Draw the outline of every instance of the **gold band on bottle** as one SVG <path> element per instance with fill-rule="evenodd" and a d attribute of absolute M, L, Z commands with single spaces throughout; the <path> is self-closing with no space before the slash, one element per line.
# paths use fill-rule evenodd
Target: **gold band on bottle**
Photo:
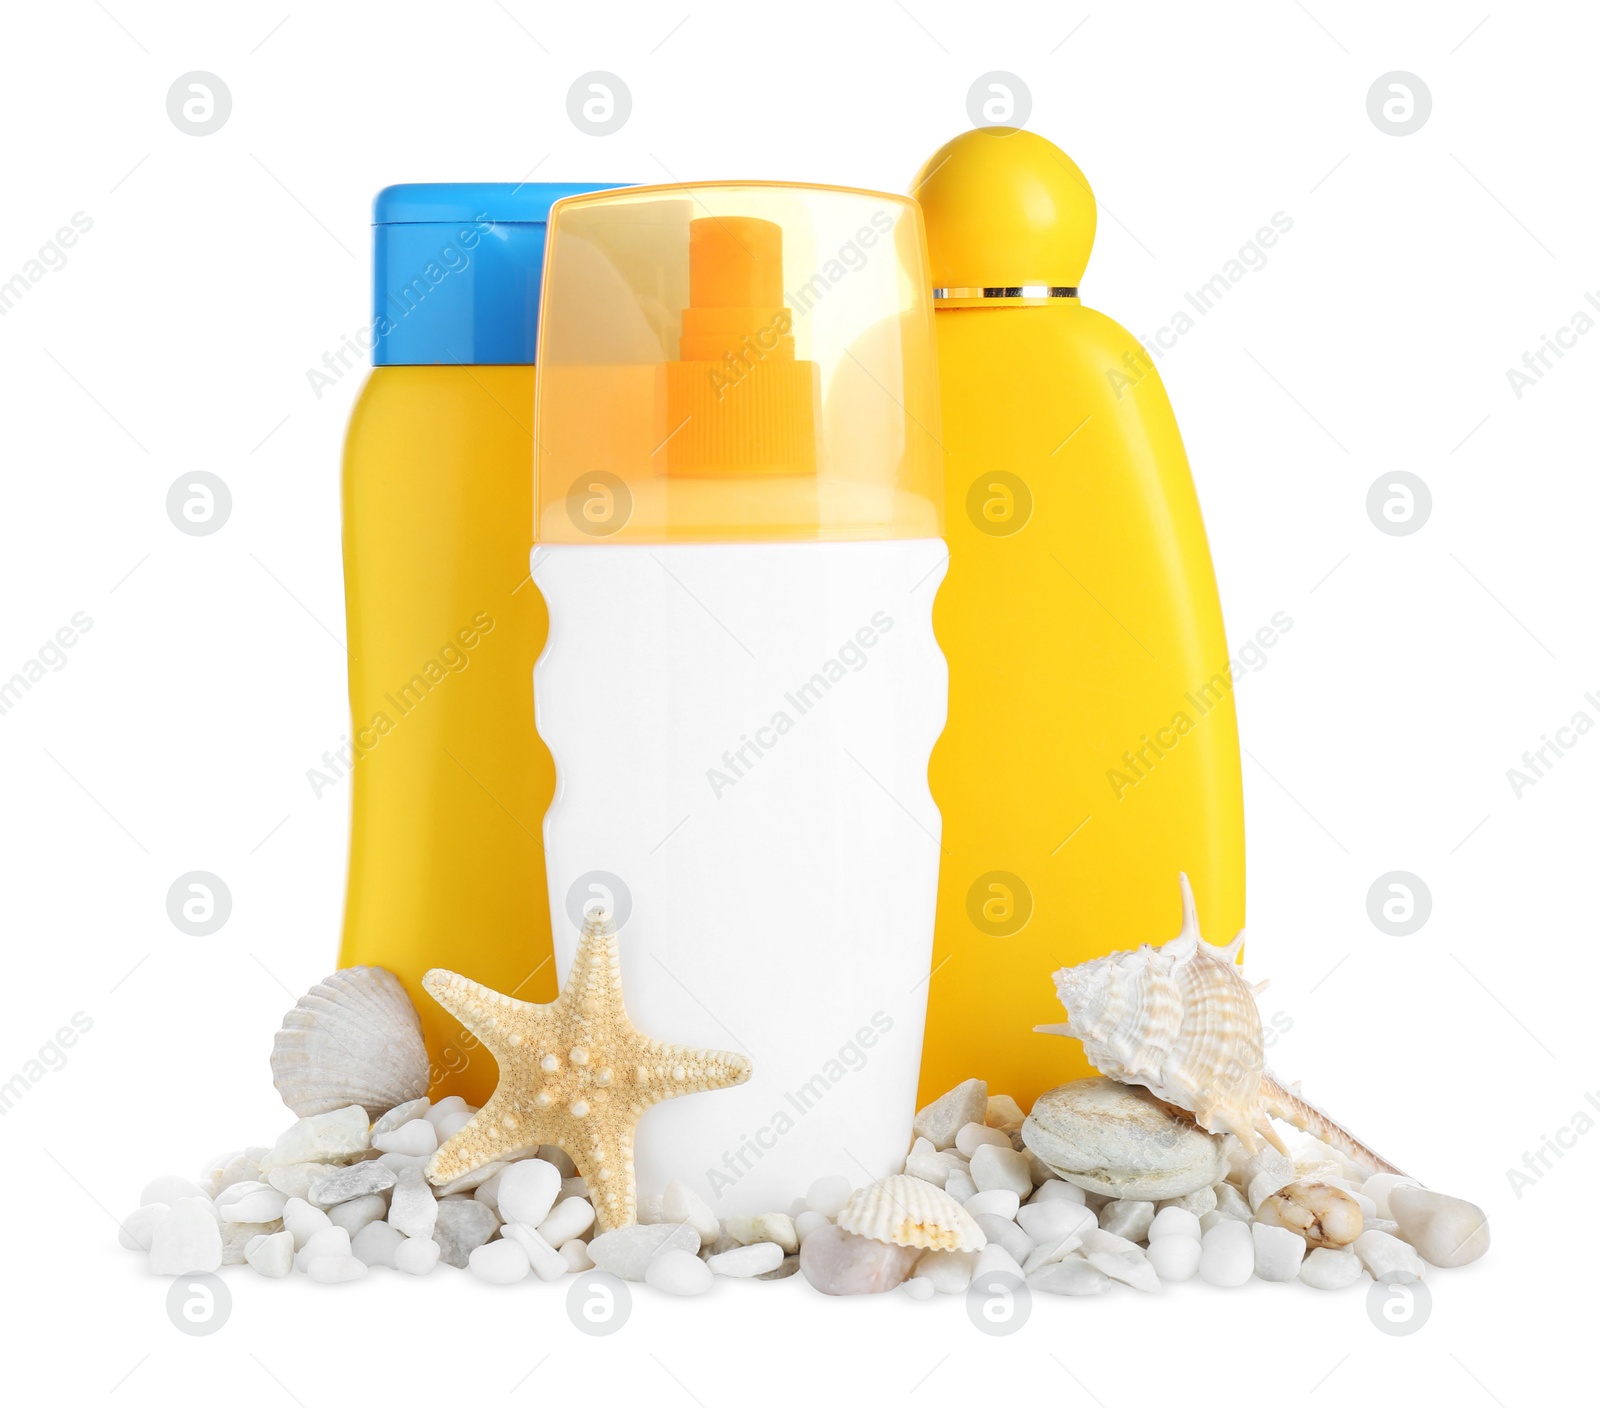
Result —
<path fill-rule="evenodd" d="M 965 286 L 935 287 L 931 293 L 935 300 L 979 299 L 984 300 L 1068 298 L 1078 298 L 1077 287 L 1054 286 L 1043 284 L 1024 284 L 1007 286 Z"/>

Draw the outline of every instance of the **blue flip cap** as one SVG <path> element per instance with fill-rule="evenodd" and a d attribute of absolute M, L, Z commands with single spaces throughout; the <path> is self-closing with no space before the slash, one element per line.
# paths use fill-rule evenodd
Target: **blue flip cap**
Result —
<path fill-rule="evenodd" d="M 615 184 L 495 183 L 425 183 L 388 186 L 379 192 L 374 203 L 373 365 L 534 364 L 547 212 L 562 197 L 614 188 Z"/>

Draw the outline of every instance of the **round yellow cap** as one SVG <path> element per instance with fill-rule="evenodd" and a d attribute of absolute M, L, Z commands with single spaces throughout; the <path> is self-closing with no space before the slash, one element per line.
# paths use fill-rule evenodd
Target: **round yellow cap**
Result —
<path fill-rule="evenodd" d="M 934 287 L 953 289 L 1035 286 L 1076 289 L 1087 265 L 1096 227 L 1096 202 L 1086 177 L 1066 153 L 1046 139 L 1022 128 L 985 127 L 969 130 L 942 146 L 921 168 L 910 191 L 923 209 Z"/>

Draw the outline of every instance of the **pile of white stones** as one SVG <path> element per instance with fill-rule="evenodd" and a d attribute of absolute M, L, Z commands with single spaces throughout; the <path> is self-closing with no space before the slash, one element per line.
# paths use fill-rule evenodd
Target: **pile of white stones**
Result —
<path fill-rule="evenodd" d="M 139 1208 L 121 1222 L 121 1244 L 147 1253 L 151 1273 L 182 1276 L 245 1263 L 267 1278 L 300 1272 L 323 1284 L 359 1279 L 375 1266 L 426 1276 L 442 1261 L 492 1284 L 513 1284 L 531 1275 L 549 1281 L 596 1267 L 674 1294 L 697 1294 L 710 1289 L 715 1275 L 773 1280 L 794 1273 L 802 1231 L 837 1214 L 852 1190 L 848 1180 L 823 1178 L 790 1212 L 721 1220 L 687 1186 L 674 1181 L 661 1196 L 641 1200 L 639 1224 L 598 1235 L 585 1183 L 564 1151 L 549 1145 L 513 1162 L 495 1163 L 437 1189 L 428 1184 L 423 1170 L 433 1151 L 476 1112 L 457 1096 L 430 1103 L 425 1097 L 399 1106 L 372 1123 L 359 1105 L 299 1120 L 270 1147 L 247 1148 L 211 1159 L 196 1180 L 168 1174 L 146 1185 Z"/>
<path fill-rule="evenodd" d="M 270 1147 L 249 1148 L 212 1159 L 194 1182 L 172 1174 L 152 1181 L 120 1228 L 123 1246 L 146 1252 L 151 1273 L 182 1276 L 245 1263 L 267 1278 L 300 1272 L 323 1284 L 359 1279 L 376 1266 L 426 1276 L 442 1261 L 493 1285 L 555 1279 L 594 1268 L 676 1295 L 703 1294 L 719 1276 L 775 1280 L 800 1272 L 829 1295 L 877 1292 L 901 1286 L 915 1298 L 965 1291 L 975 1279 L 1004 1271 L 1038 1292 L 1097 1295 L 1120 1283 L 1148 1292 L 1196 1276 L 1217 1286 L 1238 1286 L 1254 1278 L 1336 1289 L 1364 1279 L 1404 1282 L 1422 1278 L 1425 1261 L 1452 1266 L 1480 1256 L 1488 1238 L 1477 1208 L 1421 1189 L 1411 1180 L 1364 1170 L 1325 1145 L 1303 1140 L 1292 1160 L 1270 1150 L 1247 1159 L 1233 1140 L 1225 1179 L 1184 1196 L 1156 1201 L 1103 1197 L 1056 1176 L 1021 1142 L 1022 1109 L 970 1080 L 920 1112 L 904 1172 L 943 1188 L 972 1214 L 988 1241 L 982 1252 L 918 1251 L 847 1233 L 833 1225 L 854 1190 L 845 1176 L 820 1177 L 787 1211 L 721 1219 L 681 1181 L 640 1202 L 638 1224 L 597 1235 L 586 1187 L 565 1152 L 550 1146 L 433 1189 L 423 1171 L 431 1153 L 475 1113 L 460 1097 L 407 1102 L 372 1123 L 359 1105 L 299 1120 Z M 1312 1236 L 1336 1235 L 1343 1243 L 1310 1250 L 1295 1218 L 1325 1214 Z M 1306 1188 L 1333 1190 L 1338 1206 L 1308 1198 Z"/>
<path fill-rule="evenodd" d="M 1239 1287 L 1254 1279 L 1336 1290 L 1369 1280 L 1403 1284 L 1423 1279 L 1426 1266 L 1464 1266 L 1487 1250 L 1488 1232 L 1483 1212 L 1470 1203 L 1424 1189 L 1412 1179 L 1365 1168 L 1319 1140 L 1296 1133 L 1290 1158 L 1269 1147 L 1250 1157 L 1233 1137 L 1219 1142 L 1227 1173 L 1222 1179 L 1175 1198 L 1143 1199 L 1106 1197 L 1056 1175 L 1022 1141 L 1023 1112 L 1009 1096 L 988 1097 L 983 1081 L 967 1081 L 919 1113 L 906 1172 L 941 1187 L 972 1213 L 988 1242 L 981 1252 L 924 1252 L 905 1274 L 904 1289 L 918 1298 L 965 1290 L 972 1282 L 1004 1271 L 1037 1292 L 1097 1296 L 1119 1283 L 1147 1292 L 1196 1277 L 1218 1287 Z M 824 1289 L 842 1273 L 837 1265 L 813 1269 L 805 1256 L 801 1268 Z M 1159 1170 L 1143 1168 L 1111 1171 L 1129 1178 L 1154 1176 Z M 867 1260 L 878 1254 L 846 1246 L 839 1255 Z M 1158 1141 L 1181 1153 L 1181 1140 Z"/>

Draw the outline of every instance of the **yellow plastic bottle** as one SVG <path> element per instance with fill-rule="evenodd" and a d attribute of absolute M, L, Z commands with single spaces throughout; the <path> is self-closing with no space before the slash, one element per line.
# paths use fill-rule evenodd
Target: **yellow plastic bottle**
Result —
<path fill-rule="evenodd" d="M 1191 878 L 1205 935 L 1222 942 L 1244 924 L 1243 795 L 1229 656 L 1207 541 L 1183 446 L 1162 382 L 1138 340 L 1076 296 L 1094 237 L 1096 204 L 1085 177 L 1061 149 L 1029 131 L 985 127 L 958 137 L 930 157 L 912 189 L 924 208 L 934 278 L 946 468 L 946 529 L 952 562 L 933 617 L 950 669 L 949 723 L 932 756 L 929 781 L 945 821 L 938 913 L 920 1091 L 924 1102 L 972 1075 L 1028 1105 L 1041 1090 L 1088 1073 L 1078 1046 L 1031 1030 L 1063 1019 L 1049 975 L 1066 964 L 1177 935 L 1182 924 L 1178 872 Z"/>
<path fill-rule="evenodd" d="M 526 1000 L 545 1003 L 556 996 L 541 828 L 555 786 L 552 763 L 535 730 L 531 672 L 548 630 L 545 603 L 527 573 L 532 527 L 532 429 L 536 324 L 547 209 L 559 197 L 600 188 L 569 185 L 449 184 L 387 187 L 375 202 L 374 368 L 356 404 L 346 440 L 343 476 L 343 529 L 352 731 L 345 748 L 324 767 L 318 793 L 347 776 L 352 790 L 351 850 L 340 967 L 376 963 L 397 973 L 418 1006 L 431 1059 L 430 1094 L 483 1103 L 496 1083 L 494 1060 L 420 989 L 422 973 L 444 966 Z"/>

